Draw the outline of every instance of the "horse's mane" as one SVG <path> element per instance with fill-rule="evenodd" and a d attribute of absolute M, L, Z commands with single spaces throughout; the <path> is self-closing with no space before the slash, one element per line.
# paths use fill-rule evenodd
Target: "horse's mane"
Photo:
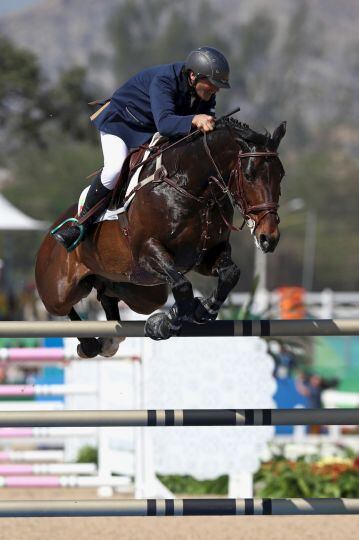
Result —
<path fill-rule="evenodd" d="M 226 117 L 219 120 L 216 124 L 216 129 L 230 128 L 234 130 L 238 136 L 240 138 L 244 141 L 256 145 L 261 145 L 266 146 L 271 136 L 269 132 L 259 133 L 250 128 L 248 125 L 230 117 Z"/>
<path fill-rule="evenodd" d="M 271 135 L 267 130 L 263 133 L 259 133 L 250 128 L 247 124 L 230 117 L 225 117 L 220 119 L 216 123 L 216 127 L 214 131 L 206 133 L 210 141 L 212 137 L 216 137 L 221 130 L 228 132 L 228 128 L 235 132 L 235 136 L 242 141 L 243 145 L 246 146 L 249 152 L 251 149 L 250 145 L 256 145 L 266 147 L 270 139 Z M 188 152 L 193 153 L 193 145 L 198 145 L 203 146 L 203 138 L 199 132 L 196 136 L 189 140 L 183 140 L 182 136 L 169 139 L 169 142 L 174 142 L 178 139 L 178 144 L 165 155 L 171 157 L 172 152 L 176 155 L 174 168 L 177 170 L 178 166 L 178 152 L 182 154 L 181 159 L 183 157 L 183 153 Z M 152 161 L 150 164 L 145 166 L 146 173 L 153 172 L 156 162 Z"/>

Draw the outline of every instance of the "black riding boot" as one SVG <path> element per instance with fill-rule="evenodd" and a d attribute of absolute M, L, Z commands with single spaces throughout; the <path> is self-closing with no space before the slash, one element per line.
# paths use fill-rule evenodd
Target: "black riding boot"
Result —
<path fill-rule="evenodd" d="M 71 219 L 72 223 L 66 227 L 67 220 L 62 224 L 51 231 L 54 238 L 70 252 L 77 247 L 82 240 L 88 230 L 96 220 L 105 210 L 109 201 L 107 198 L 99 208 L 81 225 L 77 224 L 75 219 Z M 102 184 L 99 173 L 92 182 L 87 194 L 84 204 L 79 217 L 82 217 L 102 199 L 111 192 Z"/>

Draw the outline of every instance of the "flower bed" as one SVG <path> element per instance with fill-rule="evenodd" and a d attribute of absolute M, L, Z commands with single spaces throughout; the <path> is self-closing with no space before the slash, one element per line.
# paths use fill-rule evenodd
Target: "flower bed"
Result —
<path fill-rule="evenodd" d="M 343 457 L 323 458 L 318 460 L 305 458 L 301 458 L 296 461 L 291 461 L 280 456 L 262 464 L 260 469 L 255 475 L 255 491 L 257 496 L 274 498 L 291 497 L 359 497 L 359 457 Z"/>

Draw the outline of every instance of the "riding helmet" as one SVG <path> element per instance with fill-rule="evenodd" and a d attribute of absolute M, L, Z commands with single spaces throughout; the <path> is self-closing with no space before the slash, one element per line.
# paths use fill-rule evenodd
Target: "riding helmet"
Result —
<path fill-rule="evenodd" d="M 205 47 L 200 47 L 190 52 L 185 62 L 185 69 L 186 71 L 190 70 L 194 72 L 197 81 L 202 78 L 207 78 L 211 83 L 220 88 L 230 88 L 229 79 L 229 74 L 230 70 L 228 62 L 224 55 L 218 50 L 212 47 L 203 46 Z"/>

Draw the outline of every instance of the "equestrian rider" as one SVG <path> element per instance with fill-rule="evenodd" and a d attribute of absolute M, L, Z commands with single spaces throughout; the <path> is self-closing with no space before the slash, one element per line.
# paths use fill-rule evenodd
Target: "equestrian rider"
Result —
<path fill-rule="evenodd" d="M 201 47 L 191 51 L 185 62 L 161 65 L 146 69 L 131 78 L 113 94 L 91 118 L 92 122 L 100 132 L 104 161 L 104 165 L 101 171 L 92 182 L 79 217 L 84 215 L 108 194 L 113 189 L 129 150 L 147 142 L 157 132 L 166 137 L 182 137 L 188 134 L 193 127 L 205 132 L 213 131 L 215 123 L 214 117 L 216 100 L 215 96 L 220 88 L 229 88 L 229 64 L 221 52 L 211 47 Z M 53 231 L 54 238 L 70 252 L 81 242 L 84 233 L 106 209 L 108 198 L 82 225 L 83 231 L 76 222 Z"/>

